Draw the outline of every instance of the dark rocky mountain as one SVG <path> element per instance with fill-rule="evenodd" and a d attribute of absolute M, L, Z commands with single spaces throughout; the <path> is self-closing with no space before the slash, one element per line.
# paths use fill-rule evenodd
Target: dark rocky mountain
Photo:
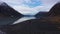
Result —
<path fill-rule="evenodd" d="M 57 3 L 52 7 L 48 13 L 48 16 L 60 16 L 60 2 L 58 3 Z"/>
<path fill-rule="evenodd" d="M 46 17 L 48 12 L 41 12 L 43 11 L 39 12 L 34 16 L 37 18 Z"/>
<path fill-rule="evenodd" d="M 0 28 L 2 31 L 7 33 L 8 34 L 60 34 L 60 22 L 59 9 L 60 9 L 59 6 L 60 3 L 57 3 L 55 7 L 54 6 L 52 10 L 51 8 L 52 12 L 50 13 L 49 11 L 48 14 L 49 14 L 48 17 L 43 17 L 39 19 L 34 19 L 25 21 L 17 24 L 11 25 L 5 25 Z M 57 5 L 58 8 L 57 9 L 55 8 Z M 56 13 L 55 11 L 56 9 Z M 50 17 L 50 15 L 51 15 L 51 16 Z"/>
<path fill-rule="evenodd" d="M 0 5 L 0 25 L 5 25 L 3 24 L 7 25 L 5 24 L 11 24 L 12 23 L 23 16 L 23 15 L 15 10 L 6 3 L 5 2 L 1 2 Z"/>
<path fill-rule="evenodd" d="M 60 3 L 56 3 L 50 10 L 49 12 L 40 12 L 35 15 L 35 17 L 39 18 L 40 17 L 52 16 L 60 16 Z"/>
<path fill-rule="evenodd" d="M 0 13 L 2 13 L 9 16 L 17 17 L 21 18 L 20 17 L 23 15 L 21 14 L 15 10 L 5 3 L 2 3 L 0 6 Z"/>

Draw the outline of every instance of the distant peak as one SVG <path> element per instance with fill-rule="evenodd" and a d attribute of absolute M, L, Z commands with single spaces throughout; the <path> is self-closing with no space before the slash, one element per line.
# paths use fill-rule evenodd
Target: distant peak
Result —
<path fill-rule="evenodd" d="M 4 2 L 0 1 L 0 5 L 5 6 L 6 6 L 8 5 Z"/>
<path fill-rule="evenodd" d="M 0 1 L 0 5 L 5 2 Z"/>

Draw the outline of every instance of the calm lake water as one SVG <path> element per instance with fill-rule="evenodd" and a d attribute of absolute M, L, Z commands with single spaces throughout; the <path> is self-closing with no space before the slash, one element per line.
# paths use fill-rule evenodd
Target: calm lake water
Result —
<path fill-rule="evenodd" d="M 36 18 L 32 16 L 26 16 L 19 19 L 17 18 L 5 17 L 7 18 L 0 18 L 0 25 L 7 25 L 16 24 L 27 20 L 34 19 Z"/>
<path fill-rule="evenodd" d="M 32 16 L 33 17 L 23 17 L 14 22 L 13 24 L 15 24 L 28 20 L 32 19 L 36 19 L 36 18 Z"/>

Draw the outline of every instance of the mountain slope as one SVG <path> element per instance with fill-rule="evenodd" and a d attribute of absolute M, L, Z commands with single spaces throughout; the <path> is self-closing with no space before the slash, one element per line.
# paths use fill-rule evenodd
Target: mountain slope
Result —
<path fill-rule="evenodd" d="M 48 16 L 60 16 L 60 2 L 58 3 L 57 3 L 52 7 L 48 13 Z"/>
<path fill-rule="evenodd" d="M 3 24 L 7 25 L 5 24 L 11 24 L 12 23 L 23 16 L 23 15 L 15 10 L 6 3 L 5 2 L 1 2 L 0 5 L 0 25 L 5 25 Z"/>
<path fill-rule="evenodd" d="M 37 18 L 46 17 L 48 12 L 40 12 L 36 14 L 35 17 Z"/>

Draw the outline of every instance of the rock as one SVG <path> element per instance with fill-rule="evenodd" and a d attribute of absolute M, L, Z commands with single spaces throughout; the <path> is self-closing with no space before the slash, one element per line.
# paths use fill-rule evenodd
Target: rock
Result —
<path fill-rule="evenodd" d="M 48 16 L 60 16 L 60 2 L 58 3 L 57 3 L 52 7 L 48 13 Z"/>
<path fill-rule="evenodd" d="M 0 25 L 4 25 L 11 24 L 15 21 L 23 16 L 22 14 L 15 10 L 6 3 L 5 2 L 1 2 L 0 5 Z"/>

